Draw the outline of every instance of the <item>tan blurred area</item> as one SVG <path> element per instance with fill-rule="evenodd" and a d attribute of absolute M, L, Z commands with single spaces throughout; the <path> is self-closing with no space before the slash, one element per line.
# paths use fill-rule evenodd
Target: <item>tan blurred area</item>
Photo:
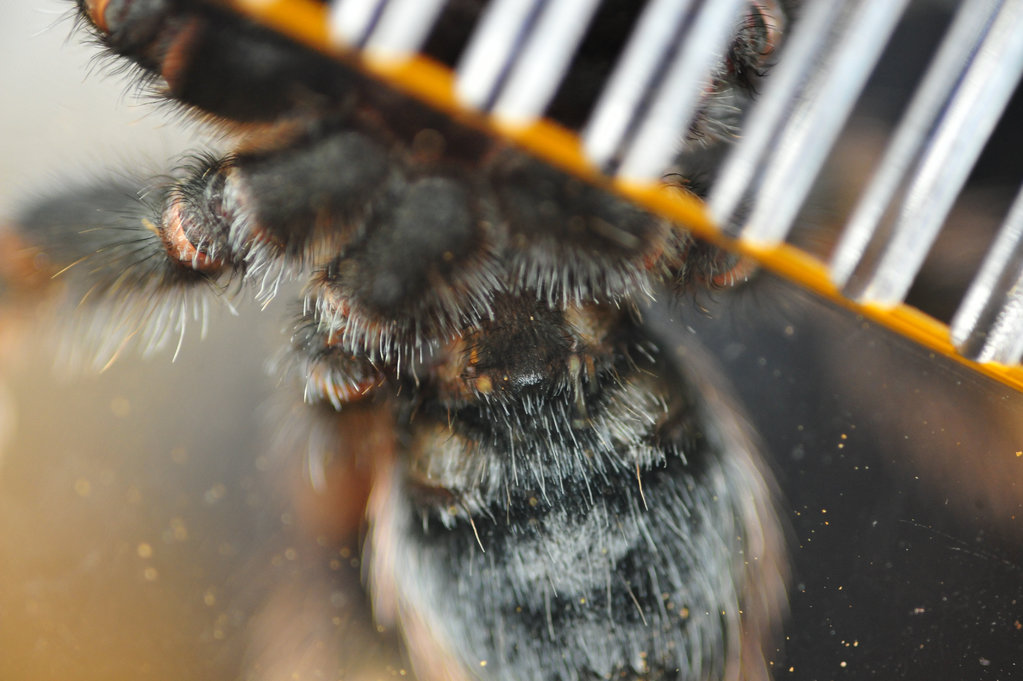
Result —
<path fill-rule="evenodd" d="M 208 343 L 191 333 L 176 364 L 166 353 L 144 362 L 133 352 L 103 374 L 59 367 L 62 344 L 49 307 L 25 290 L 16 309 L 4 309 L 0 390 L 0 677 L 11 681 L 230 678 L 239 654 L 228 649 L 247 611 L 229 581 L 249 558 L 258 516 L 270 510 L 256 477 L 260 404 L 270 389 L 261 371 L 260 347 L 272 339 L 253 332 L 250 321 L 218 313 Z M 0 115 L 0 213 L 6 221 L 31 198 L 58 191 L 68 183 L 106 177 L 111 171 L 148 166 L 155 171 L 189 142 L 193 132 L 166 123 L 151 107 L 137 105 L 122 78 L 102 74 L 105 67 L 71 30 L 70 3 L 3 1 L 0 31 L 6 59 L 0 60 L 0 85 L 5 93 Z M 240 332 L 251 340 L 239 347 L 231 338 Z"/>
<path fill-rule="evenodd" d="M 284 342 L 288 303 L 280 300 L 262 314 L 247 300 L 236 301 L 239 315 L 216 303 L 204 340 L 195 327 L 188 332 L 178 357 L 172 361 L 172 349 L 146 359 L 129 350 L 104 373 L 66 365 L 66 340 L 51 319 L 52 306 L 29 289 L 10 293 L 0 321 L 0 679 L 7 681 L 76 681 L 337 678 L 340 641 L 349 639 L 366 659 L 378 653 L 360 600 L 358 546 L 316 541 L 315 531 L 297 530 L 289 494 L 307 495 L 303 509 L 334 503 L 316 496 L 304 475 L 304 452 L 272 453 L 271 401 L 280 381 L 267 370 L 268 360 Z M 0 0 L 0 92 L 0 221 L 10 220 L 24 204 L 74 183 L 164 173 L 180 152 L 216 143 L 200 126 L 182 123 L 159 106 L 140 101 L 125 76 L 112 74 L 109 60 L 96 60 L 96 46 L 83 45 L 84 32 L 72 33 L 72 2 Z"/>

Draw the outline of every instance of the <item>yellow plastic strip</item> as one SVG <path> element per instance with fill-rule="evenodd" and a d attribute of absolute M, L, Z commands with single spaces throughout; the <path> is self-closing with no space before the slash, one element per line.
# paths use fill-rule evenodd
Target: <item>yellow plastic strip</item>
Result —
<path fill-rule="evenodd" d="M 327 26 L 327 6 L 314 0 L 226 0 L 238 11 L 310 47 L 353 63 L 391 86 L 468 124 L 514 142 L 541 159 L 581 178 L 607 188 L 683 226 L 699 237 L 754 259 L 767 269 L 961 364 L 1023 392 L 1023 367 L 970 361 L 956 352 L 946 325 L 916 309 L 902 304 L 889 308 L 859 304 L 842 296 L 830 280 L 825 264 L 815 257 L 786 244 L 766 249 L 724 236 L 711 221 L 702 201 L 684 191 L 657 185 L 638 185 L 611 181 L 588 162 L 582 152 L 582 143 L 575 134 L 550 121 L 540 120 L 525 127 L 509 127 L 460 106 L 455 95 L 454 74 L 445 66 L 419 56 L 400 62 L 366 59 L 331 44 Z"/>

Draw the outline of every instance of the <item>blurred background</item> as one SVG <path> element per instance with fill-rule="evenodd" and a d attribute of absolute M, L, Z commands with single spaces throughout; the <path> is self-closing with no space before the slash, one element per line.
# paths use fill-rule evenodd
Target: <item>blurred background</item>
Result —
<path fill-rule="evenodd" d="M 58 328 L 33 307 L 0 322 L 0 677 L 6 681 L 154 679 L 315 678 L 291 673 L 316 665 L 291 661 L 332 655 L 309 644 L 319 622 L 360 610 L 350 587 L 358 572 L 357 555 L 303 544 L 287 493 L 316 494 L 279 471 L 299 454 L 271 450 L 283 411 L 273 404 L 293 397 L 266 366 L 285 339 L 288 302 L 281 299 L 261 313 L 241 299 L 237 317 L 217 305 L 205 340 L 190 332 L 176 361 L 167 352 L 144 360 L 129 352 L 104 373 L 62 369 Z M 1008 679 L 1023 674 L 1023 404 L 1022 396 L 766 275 L 749 286 L 683 305 L 680 330 L 697 332 L 722 365 L 758 431 L 780 484 L 782 512 L 791 529 L 791 615 L 774 663 L 777 679 Z M 7 57 L 0 61 L 0 219 L 9 218 L 24 204 L 73 182 L 120 174 L 147 176 L 165 171 L 182 150 L 218 144 L 206 131 L 137 100 L 131 87 L 74 34 L 66 1 L 0 0 L 0 39 Z M 880 95 L 848 138 L 817 203 L 803 216 L 808 240 L 825 248 L 838 208 L 862 181 L 864 160 L 881 147 L 890 117 L 881 106 L 906 89 L 905 77 L 878 83 Z M 971 270 L 961 265 L 967 252 L 980 251 L 998 219 L 999 183 L 988 178 L 957 208 L 958 241 L 937 250 L 917 295 L 939 313 Z M 338 574 L 324 581 L 323 563 Z"/>
<path fill-rule="evenodd" d="M 285 305 L 273 306 L 262 318 L 241 300 L 238 317 L 216 304 L 205 340 L 193 328 L 175 362 L 168 351 L 145 360 L 129 351 L 105 373 L 68 365 L 65 331 L 50 318 L 50 310 L 30 308 L 0 321 L 0 641 L 0 678 L 10 680 L 235 679 L 251 642 L 238 631 L 250 628 L 261 598 L 249 586 L 263 561 L 282 560 L 287 541 L 269 548 L 288 519 L 266 484 L 267 400 L 277 386 L 264 365 L 282 341 Z M 0 36 L 5 58 L 0 61 L 0 219 L 9 219 L 26 203 L 70 185 L 110 177 L 145 177 L 170 170 L 181 151 L 217 143 L 200 126 L 185 124 L 165 108 L 138 101 L 134 87 L 73 30 L 72 2 L 1 0 Z"/>

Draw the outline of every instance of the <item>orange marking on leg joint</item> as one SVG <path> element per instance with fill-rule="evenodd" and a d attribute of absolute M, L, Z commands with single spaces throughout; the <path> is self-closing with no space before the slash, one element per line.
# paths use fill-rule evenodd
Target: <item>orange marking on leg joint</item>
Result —
<path fill-rule="evenodd" d="M 105 13 L 108 5 L 109 0 L 86 0 L 85 6 L 88 17 L 97 28 L 105 33 L 109 31 L 105 17 Z"/>
<path fill-rule="evenodd" d="M 367 397 L 380 382 L 379 377 L 348 383 L 338 383 L 334 381 L 328 381 L 322 376 L 313 375 L 312 380 L 313 384 L 320 395 L 328 398 L 333 403 L 344 405 L 353 404 Z"/>
<path fill-rule="evenodd" d="M 180 202 L 175 201 L 170 203 L 164 213 L 163 226 L 158 231 L 168 253 L 171 258 L 198 271 L 205 272 L 215 271 L 223 265 L 223 261 L 210 257 L 195 247 L 186 234 L 182 209 Z"/>
<path fill-rule="evenodd" d="M 168 46 L 161 65 L 161 74 L 171 91 L 179 90 L 186 75 L 194 47 L 197 42 L 202 31 L 202 22 L 198 19 L 193 19 L 178 29 L 173 37 L 168 42 Z"/>
<path fill-rule="evenodd" d="M 740 257 L 731 268 L 725 271 L 714 275 L 711 279 L 712 286 L 720 288 L 727 288 L 746 281 L 758 270 L 758 263 L 753 258 L 747 257 Z"/>

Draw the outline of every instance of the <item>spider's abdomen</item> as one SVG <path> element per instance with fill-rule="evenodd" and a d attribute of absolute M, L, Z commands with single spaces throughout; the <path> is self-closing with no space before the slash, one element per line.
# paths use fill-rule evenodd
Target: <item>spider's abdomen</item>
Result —
<path fill-rule="evenodd" d="M 605 308 L 564 312 L 536 303 L 527 311 L 515 302 L 502 302 L 499 310 L 510 318 L 463 336 L 461 370 L 455 380 L 446 356 L 408 400 L 397 398 L 401 463 L 379 485 L 371 519 L 371 580 L 380 618 L 401 622 L 413 650 L 432 650 L 457 668 L 483 671 L 465 678 L 557 680 L 610 678 L 707 679 L 765 678 L 756 640 L 775 615 L 781 590 L 780 539 L 772 522 L 771 495 L 748 435 L 712 393 L 702 396 L 697 382 L 675 372 L 626 315 L 613 315 Z M 584 315 L 599 319 L 599 343 L 591 347 L 565 319 Z M 505 357 L 492 357 L 490 348 L 506 348 Z"/>

